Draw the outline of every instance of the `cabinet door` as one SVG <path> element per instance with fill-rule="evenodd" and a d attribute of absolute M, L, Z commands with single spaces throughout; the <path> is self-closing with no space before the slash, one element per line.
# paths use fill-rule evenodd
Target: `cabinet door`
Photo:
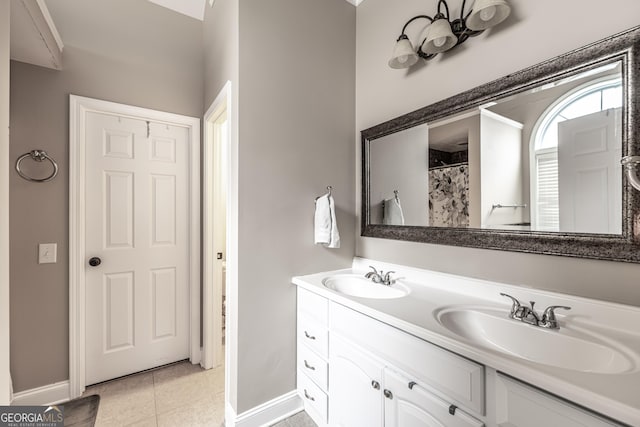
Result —
<path fill-rule="evenodd" d="M 357 347 L 332 334 L 330 338 L 329 385 L 329 425 L 337 427 L 383 427 L 383 409 L 381 384 L 383 365 Z"/>
<path fill-rule="evenodd" d="M 623 426 L 614 421 L 605 419 L 596 414 L 545 393 L 517 380 L 498 374 L 496 383 L 497 425 L 501 427 L 515 426 L 520 427 L 537 427 L 541 426 L 550 427 L 619 427 Z"/>
<path fill-rule="evenodd" d="M 384 372 L 384 409 L 385 427 L 480 427 L 485 426 L 482 422 L 457 409 L 450 412 L 451 405 L 419 385 L 414 384 L 409 388 L 410 380 L 399 374 L 387 368 Z"/>

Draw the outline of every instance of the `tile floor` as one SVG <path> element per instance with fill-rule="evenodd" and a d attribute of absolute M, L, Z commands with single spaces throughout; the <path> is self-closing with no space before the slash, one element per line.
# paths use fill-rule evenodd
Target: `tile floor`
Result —
<path fill-rule="evenodd" d="M 276 424 L 271 427 L 317 427 L 313 420 L 304 412 L 301 412 L 297 414 Z"/>
<path fill-rule="evenodd" d="M 204 370 L 198 365 L 185 361 L 147 372 L 100 384 L 87 388 L 84 395 L 99 394 L 101 399 L 96 423 L 96 427 L 119 427 L 123 426 L 148 427 L 184 427 L 207 426 L 218 427 L 222 426 L 224 417 L 224 367 L 208 370 Z M 312 420 L 304 413 L 300 413 L 278 423 L 273 427 L 316 427 Z"/>

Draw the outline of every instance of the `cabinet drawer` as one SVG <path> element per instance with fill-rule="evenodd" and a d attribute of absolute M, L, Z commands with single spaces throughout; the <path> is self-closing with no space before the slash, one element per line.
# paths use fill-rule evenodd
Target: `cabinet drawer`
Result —
<path fill-rule="evenodd" d="M 496 420 L 498 425 L 503 426 L 534 427 L 544 426 L 555 427 L 620 427 L 624 425 L 603 418 L 596 414 L 566 402 L 514 379 L 498 374 L 496 386 Z"/>
<path fill-rule="evenodd" d="M 325 358 L 328 358 L 328 330 L 325 326 L 309 317 L 308 317 L 303 314 L 299 313 L 298 318 L 297 333 L 298 343 L 301 343 L 307 346 L 313 350 L 319 355 Z"/>
<path fill-rule="evenodd" d="M 297 378 L 297 390 L 306 408 L 309 407 L 320 417 L 322 424 L 326 424 L 328 412 L 327 396 L 315 383 L 299 370 L 298 369 Z"/>
<path fill-rule="evenodd" d="M 415 376 L 412 380 L 426 384 L 439 392 L 450 402 L 478 414 L 484 415 L 484 389 L 484 366 L 469 360 L 374 319 L 333 302 L 330 306 L 330 326 L 332 333 L 337 333 L 369 350 L 411 376 Z"/>
<path fill-rule="evenodd" d="M 298 366 L 298 370 L 304 373 L 316 383 L 321 388 L 326 391 L 327 390 L 328 374 L 328 365 L 326 361 L 311 350 L 305 345 L 303 344 L 298 346 L 298 358 L 297 362 Z"/>
<path fill-rule="evenodd" d="M 328 326 L 328 311 L 329 303 L 327 299 L 314 293 L 298 287 L 298 312 L 301 313 L 325 326 Z"/>

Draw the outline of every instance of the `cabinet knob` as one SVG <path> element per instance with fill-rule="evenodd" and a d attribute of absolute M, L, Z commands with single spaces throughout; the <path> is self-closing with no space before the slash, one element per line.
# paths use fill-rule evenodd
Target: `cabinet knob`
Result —
<path fill-rule="evenodd" d="M 309 395 L 306 389 L 304 389 L 304 394 L 306 399 L 313 401 L 315 401 L 315 398 Z"/>
<path fill-rule="evenodd" d="M 309 335 L 310 334 L 306 331 L 304 331 L 305 337 L 311 340 L 315 340 L 316 338 L 315 336 Z"/>
<path fill-rule="evenodd" d="M 411 390 L 418 384 L 414 381 L 412 381 L 408 383 L 408 388 Z"/>
<path fill-rule="evenodd" d="M 315 367 L 312 366 L 308 364 L 307 360 L 304 360 L 305 369 L 306 368 L 310 370 L 315 370 Z"/>
<path fill-rule="evenodd" d="M 384 392 L 383 391 L 385 397 L 389 399 L 393 399 L 393 395 L 391 391 L 387 389 L 385 389 Z"/>
<path fill-rule="evenodd" d="M 381 389 L 380 388 L 380 383 L 374 380 L 371 383 L 372 387 L 377 390 Z"/>

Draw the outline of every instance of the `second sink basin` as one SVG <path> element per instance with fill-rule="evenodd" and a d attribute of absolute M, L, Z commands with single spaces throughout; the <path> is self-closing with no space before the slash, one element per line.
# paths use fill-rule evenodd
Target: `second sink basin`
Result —
<path fill-rule="evenodd" d="M 551 330 L 533 326 L 508 318 L 508 312 L 485 308 L 444 308 L 435 313 L 440 324 L 453 333 L 479 346 L 495 350 L 538 363 L 576 371 L 606 374 L 616 374 L 635 371 L 638 365 L 638 357 L 630 350 L 610 340 L 584 329 L 562 325 L 560 330 Z"/>
<path fill-rule="evenodd" d="M 397 282 L 389 286 L 376 283 L 360 275 L 352 274 L 340 274 L 327 277 L 322 280 L 324 286 L 335 291 L 348 295 L 357 297 L 377 299 L 391 299 L 404 297 L 410 293 L 409 288 L 402 284 Z"/>

